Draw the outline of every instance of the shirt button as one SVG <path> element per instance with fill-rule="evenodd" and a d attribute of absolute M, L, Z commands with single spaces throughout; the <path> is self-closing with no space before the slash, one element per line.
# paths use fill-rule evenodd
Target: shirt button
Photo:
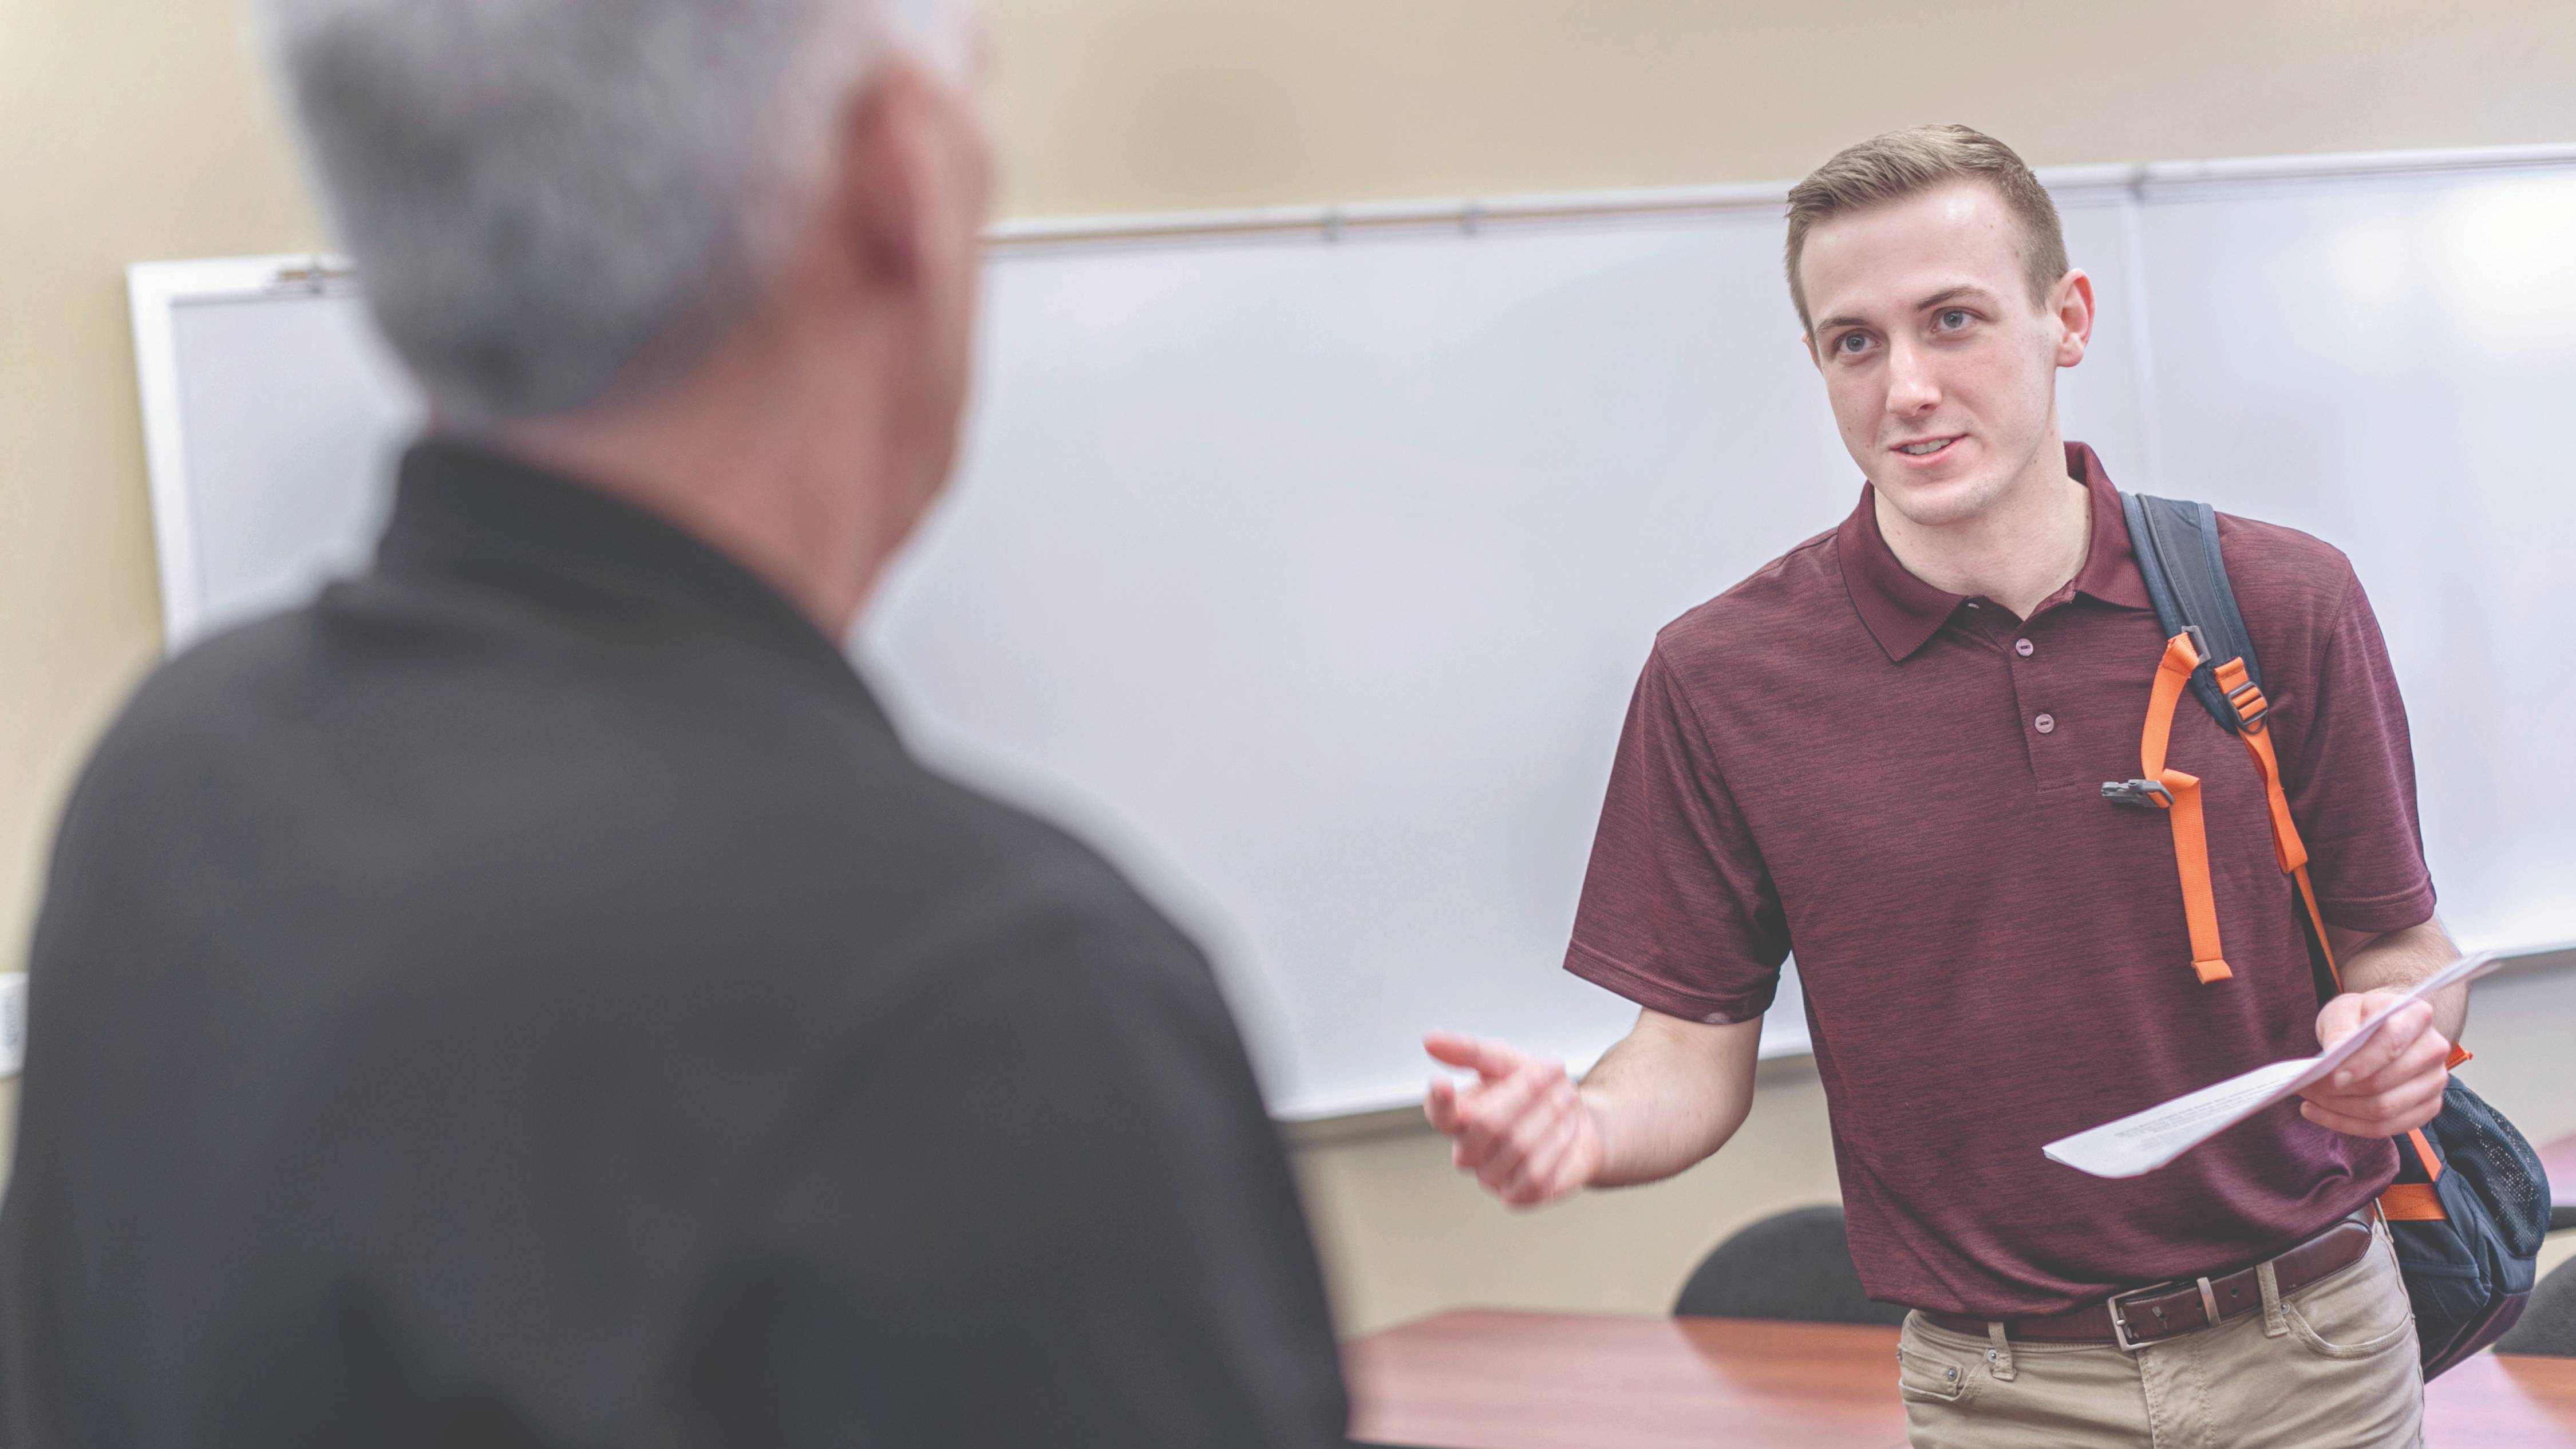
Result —
<path fill-rule="evenodd" d="M 2032 641 L 2027 638 L 2016 639 L 2014 647 L 2017 654 L 2023 657 L 2029 657 L 2034 653 L 2034 646 Z"/>
<path fill-rule="evenodd" d="M 2035 718 L 2034 727 L 2039 733 L 2046 734 L 2052 733 L 2057 725 L 2052 714 L 2042 713 Z"/>

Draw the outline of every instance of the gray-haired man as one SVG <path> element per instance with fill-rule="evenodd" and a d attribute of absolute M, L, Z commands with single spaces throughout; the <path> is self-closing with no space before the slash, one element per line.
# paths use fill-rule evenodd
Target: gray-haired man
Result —
<path fill-rule="evenodd" d="M 1290 1178 L 1203 958 L 1085 848 L 917 767 L 836 645 L 949 470 L 963 398 L 988 171 L 972 24 L 945 5 L 878 0 L 275 0 L 270 19 L 318 170 L 383 332 L 430 396 L 438 426 L 408 457 L 377 562 L 304 608 L 216 639 L 159 670 L 109 733 L 69 804 L 33 949 L 32 1027 L 18 1158 L 0 1228 L 0 1441 L 53 1446 L 560 1445 L 1313 1446 L 1339 1442 L 1346 1412 L 1325 1302 Z"/>

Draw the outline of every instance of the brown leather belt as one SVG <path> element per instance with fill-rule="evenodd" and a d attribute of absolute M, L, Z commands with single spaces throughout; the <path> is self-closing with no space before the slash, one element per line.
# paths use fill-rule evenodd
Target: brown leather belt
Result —
<path fill-rule="evenodd" d="M 2008 1337 L 2035 1341 L 2115 1343 L 2127 1349 L 2189 1333 L 2244 1314 L 2263 1311 L 2257 1267 L 2219 1277 L 2185 1280 L 2128 1291 L 2096 1303 L 2050 1316 L 2004 1320 Z M 2358 1261 L 2370 1249 L 2374 1232 L 2365 1218 L 2347 1218 L 2271 1260 L 2278 1294 L 2284 1297 Z M 1989 1334 L 1988 1321 L 1919 1310 L 1925 1320 L 1954 1332 L 1981 1337 Z"/>

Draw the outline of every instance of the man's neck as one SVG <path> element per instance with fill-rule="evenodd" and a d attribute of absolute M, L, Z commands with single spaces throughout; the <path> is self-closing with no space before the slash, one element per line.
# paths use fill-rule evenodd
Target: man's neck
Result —
<path fill-rule="evenodd" d="M 852 476 L 877 459 L 870 445 L 884 436 L 880 421 L 852 399 L 883 395 L 863 389 L 801 385 L 794 369 L 728 369 L 720 363 L 679 390 L 640 404 L 510 426 L 494 441 L 513 453 L 661 516 L 755 572 L 836 641 L 848 633 L 887 563 L 907 536 L 919 512 L 891 481 L 878 488 L 859 486 Z"/>
<path fill-rule="evenodd" d="M 1874 494 L 1875 514 L 1883 537 L 1900 564 L 1910 573 L 1945 592 L 1989 599 L 2024 619 L 2078 574 L 2090 548 L 2091 512 L 2087 488 L 2065 471 L 2063 446 L 2052 434 L 2006 491 L 1978 515 L 1949 524 L 1929 527 L 1915 523 L 1891 506 L 1884 494 Z"/>

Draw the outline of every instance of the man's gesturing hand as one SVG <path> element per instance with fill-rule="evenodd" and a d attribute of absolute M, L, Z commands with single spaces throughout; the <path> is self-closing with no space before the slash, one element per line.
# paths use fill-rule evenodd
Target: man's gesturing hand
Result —
<path fill-rule="evenodd" d="M 2433 1025 L 2433 1011 L 2429 1004 L 2418 1002 L 2401 1008 L 2347 1062 L 2303 1093 L 2302 1114 L 2312 1122 L 2352 1136 L 2391 1138 L 2430 1122 L 2441 1108 L 2451 1044 Z M 2329 1048 L 2351 1034 L 2366 1017 L 2390 1005 L 2402 993 L 2370 991 L 2340 995 L 2327 1002 L 2316 1023 L 2320 1045 Z"/>
<path fill-rule="evenodd" d="M 1560 1199 L 1587 1185 L 1603 1159 L 1598 1122 L 1560 1062 L 1529 1057 L 1507 1046 L 1436 1032 L 1425 1037 L 1426 1050 L 1439 1062 L 1477 1072 L 1477 1082 L 1466 1086 L 1444 1077 L 1432 1081 L 1424 1108 L 1430 1123 L 1453 1140 L 1453 1161 L 1461 1170 L 1471 1171 L 1502 1200 L 1515 1206 L 1534 1206 Z"/>

